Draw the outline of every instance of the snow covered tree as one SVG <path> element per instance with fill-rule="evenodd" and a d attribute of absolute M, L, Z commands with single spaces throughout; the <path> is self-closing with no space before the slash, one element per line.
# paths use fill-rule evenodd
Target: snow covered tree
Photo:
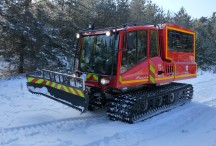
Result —
<path fill-rule="evenodd" d="M 115 0 L 104 0 L 102 1 L 103 0 L 99 1 L 97 5 L 96 6 L 95 11 L 96 9 L 96 18 L 94 22 L 95 22 L 96 26 L 102 27 L 115 26 L 117 21 L 117 17 L 116 8 Z"/>
<path fill-rule="evenodd" d="M 173 19 L 174 23 L 187 28 L 191 28 L 192 27 L 191 23 L 192 19 L 191 21 L 191 16 L 189 16 L 184 8 L 185 7 L 181 7 L 179 11 L 178 12 L 173 15 L 175 15 Z"/>
<path fill-rule="evenodd" d="M 5 50 L 6 53 L 4 55 L 11 59 L 12 59 L 13 62 L 18 64 L 18 69 L 20 73 L 24 73 L 24 60 L 25 56 L 29 53 L 29 49 L 32 45 L 32 44 L 35 40 L 34 36 L 32 36 L 32 34 L 33 30 L 31 28 L 35 21 L 34 17 L 30 10 L 31 0 L 9 1 L 5 0 L 4 3 L 3 7 L 3 11 L 1 11 L 1 15 L 2 19 L 1 23 L 3 27 L 3 38 L 5 42 L 2 47 L 6 47 Z"/>
<path fill-rule="evenodd" d="M 216 46 L 216 40 L 215 42 L 216 36 L 216 32 L 215 34 L 216 28 L 216 19 L 214 12 L 211 18 L 201 17 L 200 19 L 196 19 L 193 23 L 193 27 L 197 33 L 197 43 L 196 45 L 197 49 L 196 53 L 197 57 L 197 60 L 199 67 L 205 70 L 214 70 L 216 73 L 216 60 L 215 55 L 216 57 L 216 50 L 215 52 Z"/>
<path fill-rule="evenodd" d="M 146 0 L 131 0 L 130 7 L 130 21 L 135 21 L 144 22 L 145 20 L 145 8 Z"/>
<path fill-rule="evenodd" d="M 27 1 L 17 1 L 14 3 L 5 3 L 4 8 L 4 12 L 1 13 L 2 21 L 1 21 L 3 34 L 1 33 L 3 39 L 5 43 L 1 47 L 5 49 L 4 54 L 5 57 L 11 60 L 12 63 L 17 64 L 18 62 L 18 70 L 21 74 L 25 70 L 34 70 L 37 68 L 45 68 L 49 69 L 56 68 L 66 68 L 67 62 L 67 56 L 71 55 L 72 42 L 73 40 L 71 39 L 75 31 L 71 31 L 71 33 L 66 33 L 68 32 L 67 28 L 69 29 L 72 27 L 62 25 L 57 23 L 56 18 L 52 14 L 54 10 L 58 10 L 55 5 L 54 5 L 48 1 L 41 1 L 36 4 L 32 4 L 31 1 L 25 0 Z M 69 34 L 70 38 L 66 35 Z M 66 23 L 68 21 L 62 21 Z"/>
<path fill-rule="evenodd" d="M 117 14 L 118 18 L 117 16 L 118 21 L 118 25 L 126 23 L 129 21 L 129 17 L 128 16 L 130 15 L 129 2 L 128 0 L 117 0 Z"/>
<path fill-rule="evenodd" d="M 203 17 L 199 19 L 191 19 L 191 16 L 187 14 L 186 10 L 182 7 L 177 13 L 171 14 L 168 10 L 167 12 L 160 8 L 150 0 L 0 0 L 0 55 L 4 55 L 11 63 L 17 65 L 19 72 L 31 71 L 38 68 L 42 68 L 59 71 L 60 70 L 72 70 L 73 59 L 74 55 L 74 49 L 73 45 L 74 39 L 74 34 L 79 30 L 86 28 L 90 22 L 94 22 L 96 28 L 100 27 L 101 28 L 120 25 L 127 22 L 136 21 L 146 24 L 154 24 L 170 22 L 195 30 L 197 33 L 197 62 L 202 68 L 211 69 L 216 65 L 215 53 L 216 43 L 216 13 L 213 13 L 212 17 L 208 18 Z"/>

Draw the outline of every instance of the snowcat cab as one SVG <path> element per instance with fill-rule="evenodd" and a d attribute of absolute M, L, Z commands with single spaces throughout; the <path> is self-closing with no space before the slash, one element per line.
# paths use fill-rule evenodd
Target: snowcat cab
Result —
<path fill-rule="evenodd" d="M 188 29 L 172 24 L 167 23 L 155 26 L 153 25 L 147 25 L 139 26 L 131 24 L 117 27 L 97 30 L 89 30 L 81 31 L 75 35 L 79 41 L 77 48 L 76 59 L 78 63 L 77 69 L 74 73 L 70 75 L 44 70 L 42 70 L 27 74 L 27 85 L 30 92 L 41 94 L 48 97 L 79 110 L 83 112 L 88 109 L 93 110 L 105 107 L 107 108 L 107 114 L 110 119 L 123 121 L 133 123 L 147 118 L 164 111 L 183 104 L 191 100 L 193 93 L 193 87 L 189 84 L 175 83 L 174 81 L 196 77 L 197 65 L 195 62 L 195 33 Z"/>

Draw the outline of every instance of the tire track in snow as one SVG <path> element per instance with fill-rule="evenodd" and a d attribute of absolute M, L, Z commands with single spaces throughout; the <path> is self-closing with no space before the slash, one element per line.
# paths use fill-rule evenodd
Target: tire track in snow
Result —
<path fill-rule="evenodd" d="M 203 81 L 205 82 L 199 82 L 195 84 L 193 84 L 194 88 L 194 95 L 193 100 L 203 104 L 208 105 L 211 101 L 212 103 L 210 104 L 214 104 L 215 107 L 216 105 L 214 101 L 215 99 L 216 101 L 215 94 L 214 92 L 211 92 L 216 90 L 216 80 L 212 79 L 214 80 Z"/>
<path fill-rule="evenodd" d="M 133 131 L 128 132 L 128 129 L 116 131 L 116 132 L 109 136 L 106 136 L 106 139 L 99 139 L 85 145 L 86 146 L 97 145 L 111 145 L 113 142 L 114 144 L 123 143 L 129 138 L 127 137 L 136 137 L 136 140 L 127 142 L 126 146 L 135 145 L 140 145 L 140 143 L 144 143 L 146 141 L 154 141 L 154 140 L 168 137 L 172 137 L 172 135 L 176 133 L 183 134 L 186 130 L 186 133 L 191 131 L 193 130 L 195 131 L 198 126 L 206 123 L 206 120 L 211 119 L 212 114 L 216 113 L 216 111 L 213 109 L 207 106 L 206 106 L 199 103 L 190 102 L 192 103 L 188 103 L 183 106 L 178 107 L 172 110 L 151 118 L 141 122 L 135 124 L 143 125 L 142 126 L 143 129 L 139 128 L 135 128 L 131 130 Z M 163 126 L 168 123 L 171 124 L 170 128 L 167 128 Z M 153 133 L 147 131 L 158 131 Z"/>
<path fill-rule="evenodd" d="M 72 122 L 82 120 L 89 120 L 93 119 L 91 120 L 104 117 L 106 116 L 103 114 L 100 115 L 94 116 L 81 117 L 69 118 L 68 118 L 57 120 L 45 122 L 41 123 L 28 125 L 13 127 L 8 128 L 4 128 L 0 129 L 0 133 L 2 133 L 2 131 L 7 132 L 13 131 L 16 130 L 22 130 L 26 129 L 39 127 L 56 124 L 59 124 L 63 122 Z"/>
<path fill-rule="evenodd" d="M 8 128 L 4 128 L 0 129 L 0 145 L 6 145 L 14 142 L 18 140 L 22 137 L 31 137 L 37 135 L 44 134 L 57 133 L 60 131 L 70 131 L 77 130 L 80 128 L 86 128 L 93 124 L 94 123 L 100 123 L 105 121 L 106 120 L 106 115 L 104 114 L 100 114 L 95 116 L 82 117 L 68 118 L 57 120 L 40 123 L 36 124 L 20 126 Z"/>
<path fill-rule="evenodd" d="M 215 85 L 215 79 L 211 79 L 209 80 L 196 82 L 192 85 L 194 85 L 205 84 L 211 82 L 213 82 Z"/>
<path fill-rule="evenodd" d="M 216 107 L 216 99 L 211 99 L 213 100 L 208 100 L 201 103 L 210 107 Z"/>

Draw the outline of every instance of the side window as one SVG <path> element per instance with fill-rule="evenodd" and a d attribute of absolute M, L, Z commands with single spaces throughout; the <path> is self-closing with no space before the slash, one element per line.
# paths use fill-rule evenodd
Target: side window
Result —
<path fill-rule="evenodd" d="M 137 32 L 135 31 L 131 32 L 128 33 L 128 37 L 127 41 L 128 39 L 127 43 L 128 41 L 127 45 L 128 44 L 127 48 L 127 52 L 125 52 L 125 56 L 123 57 L 127 57 L 126 60 L 128 66 L 133 66 L 136 62 L 136 42 Z"/>
<path fill-rule="evenodd" d="M 146 58 L 147 46 L 147 31 L 138 31 L 137 42 L 137 62 L 139 62 Z"/>
<path fill-rule="evenodd" d="M 125 51 L 123 51 L 122 58 L 122 64 L 121 73 L 122 73 L 133 67 L 136 64 L 146 58 L 147 42 L 147 31 L 143 30 L 139 31 L 133 31 L 128 33 L 127 40 L 127 50 Z"/>
<path fill-rule="evenodd" d="M 189 53 L 193 52 L 193 43 L 194 43 L 193 39 L 193 35 L 188 33 L 181 32 L 173 30 L 168 30 L 168 44 L 169 50 L 177 52 L 191 52 Z"/>
<path fill-rule="evenodd" d="M 158 56 L 158 38 L 157 31 L 155 30 L 151 30 L 150 33 L 150 56 L 153 57 Z"/>

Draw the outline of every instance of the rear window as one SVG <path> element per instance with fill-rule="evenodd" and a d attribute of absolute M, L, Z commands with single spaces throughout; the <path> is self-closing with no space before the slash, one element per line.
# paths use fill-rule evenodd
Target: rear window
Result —
<path fill-rule="evenodd" d="M 194 42 L 193 35 L 188 33 L 181 32 L 173 30 L 168 30 L 168 48 L 170 51 L 181 52 L 185 52 L 192 53 L 193 51 L 193 46 Z"/>

